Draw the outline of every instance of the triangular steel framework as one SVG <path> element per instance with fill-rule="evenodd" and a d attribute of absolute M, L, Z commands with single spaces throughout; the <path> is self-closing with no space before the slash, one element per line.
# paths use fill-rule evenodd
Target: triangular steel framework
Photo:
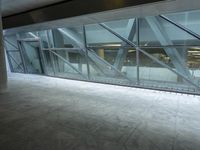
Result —
<path fill-rule="evenodd" d="M 195 87 L 198 91 L 200 91 L 200 87 L 195 83 L 192 81 L 186 76 L 180 72 L 176 70 L 175 70 L 166 64 L 159 60 L 158 59 L 147 52 L 139 47 L 139 46 L 133 43 L 133 42 L 117 33 L 117 32 L 114 31 L 103 23 L 98 24 L 103 27 L 105 29 L 112 33 L 112 34 L 116 36 L 131 46 L 135 48 L 148 57 L 152 60 L 156 62 L 160 65 L 168 69 L 173 72 L 179 76 L 180 76 L 191 85 Z"/>
<path fill-rule="evenodd" d="M 97 24 L 110 33 L 118 38 L 122 41 L 122 46 L 119 50 L 117 54 L 116 59 L 113 65 L 108 62 L 100 57 L 88 46 L 86 38 L 86 33 L 85 26 L 81 29 L 83 30 L 84 38 L 82 39 L 75 31 L 70 28 L 63 28 L 53 29 L 62 34 L 63 38 L 70 40 L 74 50 L 76 49 L 78 53 L 82 55 L 87 61 L 87 72 L 88 72 L 87 76 L 83 75 L 81 71 L 71 65 L 70 62 L 54 51 L 55 47 L 50 44 L 54 39 L 50 39 L 53 38 L 48 36 L 48 34 L 53 34 L 49 32 L 46 33 L 49 41 L 48 43 L 48 48 L 46 48 L 50 53 L 51 56 L 57 57 L 65 63 L 67 64 L 75 71 L 86 79 L 90 80 L 90 64 L 100 74 L 106 77 L 114 78 L 118 77 L 126 80 L 132 84 L 139 85 L 140 87 L 139 68 L 139 52 L 143 54 L 155 62 L 163 67 L 168 69 L 172 72 L 179 76 L 186 82 L 193 86 L 198 93 L 200 90 L 200 88 L 198 84 L 194 82 L 190 72 L 181 56 L 179 52 L 176 48 L 170 47 L 171 48 L 165 47 L 163 48 L 165 52 L 170 58 L 175 68 L 173 68 L 158 59 L 146 51 L 141 48 L 139 42 L 134 43 L 132 39 L 136 36 L 139 39 L 139 18 L 135 18 L 133 19 L 129 19 L 127 27 L 127 31 L 129 31 L 127 38 L 121 35 L 103 23 Z M 183 26 L 171 20 L 163 15 L 154 17 L 150 17 L 144 18 L 157 38 L 161 45 L 173 45 L 172 41 L 171 41 L 166 32 L 168 32 L 164 28 L 161 22 L 159 22 L 159 18 L 161 18 L 185 32 L 199 40 L 200 40 L 200 35 L 197 34 Z M 129 46 L 136 49 L 137 71 L 137 80 L 136 82 L 131 79 L 121 72 L 123 65 L 124 60 L 125 60 L 128 53 L 128 48 Z M 40 44 L 44 42 L 40 36 L 30 32 L 28 33 L 35 38 L 41 40 Z M 66 47 L 64 50 L 68 50 Z M 54 64 L 52 68 L 55 68 Z M 11 59 L 9 55 L 7 56 Z"/>

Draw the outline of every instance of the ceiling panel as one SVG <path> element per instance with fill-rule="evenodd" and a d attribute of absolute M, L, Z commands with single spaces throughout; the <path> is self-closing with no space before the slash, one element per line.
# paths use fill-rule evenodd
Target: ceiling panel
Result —
<path fill-rule="evenodd" d="M 64 0 L 2 0 L 2 15 L 5 16 L 11 15 L 13 14 L 22 12 L 37 8 L 56 3 L 63 1 L 66 1 Z"/>

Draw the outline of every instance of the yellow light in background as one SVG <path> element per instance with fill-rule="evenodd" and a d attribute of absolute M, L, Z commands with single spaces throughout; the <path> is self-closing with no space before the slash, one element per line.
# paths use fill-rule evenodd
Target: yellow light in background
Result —
<path fill-rule="evenodd" d="M 122 45 L 120 44 L 106 44 L 102 46 L 109 47 L 120 47 Z"/>
<path fill-rule="evenodd" d="M 188 51 L 190 53 L 200 53 L 200 51 L 190 51 L 192 50 Z"/>
<path fill-rule="evenodd" d="M 125 0 L 103 0 L 104 9 L 105 8 L 110 8 L 117 7 L 115 8 L 120 7 L 121 7 L 125 5 Z"/>
<path fill-rule="evenodd" d="M 114 3 L 116 6 L 122 6 L 124 4 L 124 0 L 115 0 Z"/>
<path fill-rule="evenodd" d="M 131 52 L 135 52 L 137 50 L 129 50 L 128 52 L 130 53 Z"/>

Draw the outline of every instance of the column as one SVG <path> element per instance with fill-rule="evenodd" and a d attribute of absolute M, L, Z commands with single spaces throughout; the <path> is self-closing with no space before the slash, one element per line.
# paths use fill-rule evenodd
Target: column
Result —
<path fill-rule="evenodd" d="M 1 0 L 0 1 L 0 93 L 5 92 L 7 89 L 7 71 L 6 66 L 5 55 L 3 43 L 3 38 L 2 23 L 1 8 Z"/>

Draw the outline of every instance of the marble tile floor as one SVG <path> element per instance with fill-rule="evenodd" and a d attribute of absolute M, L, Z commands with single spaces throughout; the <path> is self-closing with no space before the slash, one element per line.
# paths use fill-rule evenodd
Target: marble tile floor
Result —
<path fill-rule="evenodd" d="M 200 150 L 200 97 L 196 96 L 141 89 L 100 84 L 77 81 L 53 78 L 42 76 L 33 75 L 11 74 L 9 77 L 9 83 L 8 90 L 5 94 L 0 94 L 0 150 Z"/>

